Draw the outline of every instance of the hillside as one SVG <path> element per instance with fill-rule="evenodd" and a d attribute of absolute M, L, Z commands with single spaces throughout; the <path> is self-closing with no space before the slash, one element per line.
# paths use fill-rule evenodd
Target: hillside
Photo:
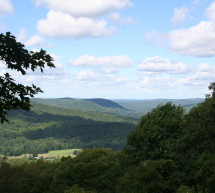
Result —
<path fill-rule="evenodd" d="M 32 111 L 28 112 L 22 111 L 16 111 L 10 112 L 9 117 L 10 122 L 8 125 L 7 123 L 0 125 L 0 154 L 11 155 L 19 155 L 25 153 L 44 153 L 52 150 L 56 150 L 72 148 L 80 148 L 103 147 L 118 149 L 122 149 L 125 145 L 128 133 L 134 128 L 139 119 L 139 117 L 150 111 L 159 104 L 163 104 L 170 101 L 171 99 L 143 100 L 114 100 L 112 101 L 104 99 L 75 99 L 65 98 L 63 99 L 36 99 L 32 100 L 33 106 Z M 192 107 L 199 103 L 203 99 L 183 99 L 179 100 L 171 100 L 175 104 L 183 106 L 188 110 Z"/>
<path fill-rule="evenodd" d="M 120 116 L 102 113 L 92 112 L 87 112 L 79 110 L 74 110 L 34 103 L 34 107 L 31 112 L 19 111 L 15 111 L 11 112 L 9 117 L 10 123 L 7 123 L 0 125 L 0 154 L 9 155 L 19 155 L 25 153 L 43 153 L 54 150 L 73 148 L 81 148 L 104 147 L 116 149 L 121 149 L 124 145 L 126 141 L 126 137 L 131 130 L 135 127 L 134 123 Z"/>
<path fill-rule="evenodd" d="M 46 99 L 40 99 L 36 98 L 31 101 L 34 103 L 36 103 L 48 105 L 58 107 L 62 107 L 68 109 L 73 109 L 85 111 L 90 112 L 99 112 L 113 114 L 119 115 L 136 118 L 137 116 L 135 115 L 131 112 L 124 108 L 124 107 L 113 101 L 105 99 L 76 99 L 70 98 Z"/>
<path fill-rule="evenodd" d="M 192 99 L 160 99 L 142 100 L 123 100 L 117 99 L 119 100 L 112 100 L 127 109 L 138 117 L 143 115 L 146 113 L 150 112 L 152 109 L 157 107 L 157 105 L 162 104 L 164 104 L 168 102 L 171 102 L 176 105 L 180 105 L 187 110 L 185 111 L 188 112 L 191 108 L 204 101 L 204 99 L 200 98 L 196 98 Z"/>
<path fill-rule="evenodd" d="M 119 115 L 133 118 L 137 120 L 144 114 L 149 112 L 158 105 L 160 104 L 164 104 L 171 101 L 176 105 L 180 105 L 185 108 L 187 112 L 193 107 L 197 105 L 199 103 L 203 101 L 204 100 L 200 98 L 192 99 L 163 99 L 141 100 L 122 100 L 118 99 L 118 100 L 96 99 L 78 99 L 66 98 L 62 98 L 60 99 L 33 99 L 33 102 L 36 103 L 44 104 L 52 106 L 61 107 L 69 109 L 76 109 L 91 112 L 100 112 Z"/>
<path fill-rule="evenodd" d="M 109 108 L 117 108 L 121 109 L 126 110 L 125 108 L 117 103 L 110 100 L 99 98 L 95 98 L 97 99 L 84 99 L 90 101 L 101 106 Z"/>

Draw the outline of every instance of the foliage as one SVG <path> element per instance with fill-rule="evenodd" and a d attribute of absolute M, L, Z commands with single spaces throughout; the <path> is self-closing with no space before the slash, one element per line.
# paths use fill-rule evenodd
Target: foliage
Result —
<path fill-rule="evenodd" d="M 105 149 L 99 149 L 96 148 L 92 149 L 87 149 L 85 150 L 75 158 L 70 158 L 62 159 L 63 163 L 62 164 L 61 175 L 58 177 L 71 186 L 77 184 L 84 188 L 85 190 L 94 191 L 101 193 L 114 193 L 115 184 L 120 173 L 120 167 L 117 153 L 111 150 Z"/>
<path fill-rule="evenodd" d="M 78 110 L 65 109 L 61 108 L 38 104 L 34 104 L 33 111 L 28 112 L 22 111 L 14 111 L 9 114 L 10 122 L 9 124 L 0 125 L 0 154 L 12 156 L 30 153 L 45 153 L 51 150 L 71 149 L 78 148 L 106 147 L 116 149 L 122 149 L 126 142 L 126 137 L 135 124 L 126 122 L 125 118 L 115 116 L 107 114 L 91 112 L 86 112 Z"/>
<path fill-rule="evenodd" d="M 171 159 L 175 150 L 175 146 L 177 141 L 181 135 L 182 123 L 184 112 L 183 108 L 175 105 L 171 103 L 167 103 L 164 105 L 160 105 L 149 113 L 148 113 L 141 118 L 140 122 L 135 130 L 130 133 L 128 137 L 127 146 L 125 150 L 128 155 L 133 162 L 138 163 L 145 160 Z"/>
<path fill-rule="evenodd" d="M 25 75 L 28 69 L 35 71 L 38 67 L 42 73 L 46 65 L 49 67 L 54 67 L 53 58 L 42 49 L 38 52 L 29 51 L 24 48 L 24 45 L 19 42 L 17 42 L 15 37 L 10 34 L 8 31 L 5 35 L 1 33 L 0 36 L 0 62 L 5 65 L 9 69 L 15 70 L 19 72 L 23 75 Z M 9 73 L 6 73 L 2 76 L 0 76 L 0 117 L 1 123 L 8 121 L 6 117 L 8 111 L 16 109 L 21 109 L 29 111 L 31 106 L 30 101 L 30 97 L 32 97 L 36 94 L 43 91 L 39 88 L 34 85 L 30 86 L 25 86 L 21 84 L 16 83 Z"/>
<path fill-rule="evenodd" d="M 194 188 L 193 187 L 189 187 L 184 185 L 181 185 L 178 189 L 176 193 L 194 193 Z"/>
<path fill-rule="evenodd" d="M 119 180 L 118 184 L 117 185 L 117 193 L 123 192 L 124 193 L 170 193 L 174 192 L 177 186 L 177 168 L 174 162 L 170 160 L 152 160 L 148 161 L 142 162 L 139 165 L 130 167 Z"/>
<path fill-rule="evenodd" d="M 91 191 L 90 192 L 85 190 L 77 185 L 73 185 L 73 186 L 65 190 L 64 193 L 95 193 Z"/>
<path fill-rule="evenodd" d="M 58 162 L 48 162 L 41 160 L 22 165 L 10 165 L 6 161 L 2 160 L 0 164 L 0 192 L 9 193 L 15 192 L 20 193 L 115 193 L 215 193 L 215 152 L 214 143 L 215 137 L 214 133 L 215 129 L 214 111 L 215 107 L 214 89 L 211 94 L 206 96 L 206 100 L 193 109 L 186 116 L 182 107 L 168 103 L 164 105 L 160 105 L 149 113 L 143 116 L 140 121 L 135 130 L 129 135 L 127 145 L 122 152 L 116 152 L 110 149 L 100 148 L 86 149 L 74 158 L 68 157 L 64 157 Z M 38 123 L 35 118 L 40 121 L 44 120 L 34 112 L 30 123 Z M 53 116 L 58 121 L 62 119 L 64 123 L 68 121 L 66 116 L 58 117 Z M 81 118 L 75 117 L 73 124 Z M 16 131 L 15 133 L 11 132 L 10 136 L 17 135 Z M 82 128 L 80 123 L 76 128 Z M 46 123 L 40 125 L 46 127 Z"/>

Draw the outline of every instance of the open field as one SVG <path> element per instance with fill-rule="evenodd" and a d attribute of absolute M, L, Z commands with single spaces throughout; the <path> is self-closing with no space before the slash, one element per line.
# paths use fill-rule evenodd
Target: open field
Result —
<path fill-rule="evenodd" d="M 55 157 L 64 157 L 62 156 L 66 157 L 70 156 L 75 151 L 81 152 L 83 150 L 81 149 L 69 149 L 65 150 L 61 150 L 49 151 L 47 154 L 47 155 Z"/>

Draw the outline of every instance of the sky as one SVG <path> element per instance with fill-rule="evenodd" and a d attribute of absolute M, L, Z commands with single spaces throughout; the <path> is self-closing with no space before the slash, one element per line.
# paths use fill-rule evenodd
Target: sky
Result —
<path fill-rule="evenodd" d="M 24 76 L 17 72 L 9 71 L 16 81 L 28 85 L 34 84 L 39 87 L 45 92 L 34 96 L 42 98 L 59 98 L 63 97 L 80 98 L 134 99 L 145 99 L 168 98 L 174 99 L 185 98 L 204 98 L 209 92 L 208 87 L 210 83 L 215 81 L 215 1 L 211 0 L 123 0 L 10 0 L 0 0 L 0 33 L 10 32 L 29 50 L 38 51 L 42 48 L 53 57 L 56 68 L 46 68 L 43 73 L 30 71 Z M 0 66 L 0 75 L 8 71 L 1 61 Z"/>

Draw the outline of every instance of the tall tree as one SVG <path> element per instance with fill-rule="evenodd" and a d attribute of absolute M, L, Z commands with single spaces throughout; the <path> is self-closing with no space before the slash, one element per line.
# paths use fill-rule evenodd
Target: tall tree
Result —
<path fill-rule="evenodd" d="M 46 66 L 51 67 L 55 67 L 53 63 L 53 58 L 42 49 L 38 52 L 28 51 L 22 43 L 18 42 L 14 36 L 9 32 L 5 34 L 1 33 L 0 36 L 0 63 L 4 64 L 9 69 L 15 70 L 19 72 L 23 75 L 25 75 L 28 69 L 34 71 L 39 68 L 42 73 L 45 67 Z M 29 111 L 31 106 L 30 101 L 30 97 L 34 97 L 34 95 L 43 92 L 40 88 L 32 84 L 32 86 L 24 86 L 26 85 L 16 83 L 9 73 L 4 73 L 6 74 L 0 76 L 0 119 L 1 123 L 8 121 L 6 117 L 8 111 L 16 109 L 21 109 Z"/>
<path fill-rule="evenodd" d="M 136 163 L 136 164 L 142 161 L 149 160 L 168 159 L 172 158 L 177 140 L 180 138 L 181 134 L 182 126 L 182 122 L 184 114 L 184 109 L 171 103 L 168 103 L 164 105 L 160 105 L 147 114 L 142 117 L 137 127 L 128 137 L 127 145 L 124 152 L 128 155 L 129 159 L 133 160 L 132 162 Z"/>

